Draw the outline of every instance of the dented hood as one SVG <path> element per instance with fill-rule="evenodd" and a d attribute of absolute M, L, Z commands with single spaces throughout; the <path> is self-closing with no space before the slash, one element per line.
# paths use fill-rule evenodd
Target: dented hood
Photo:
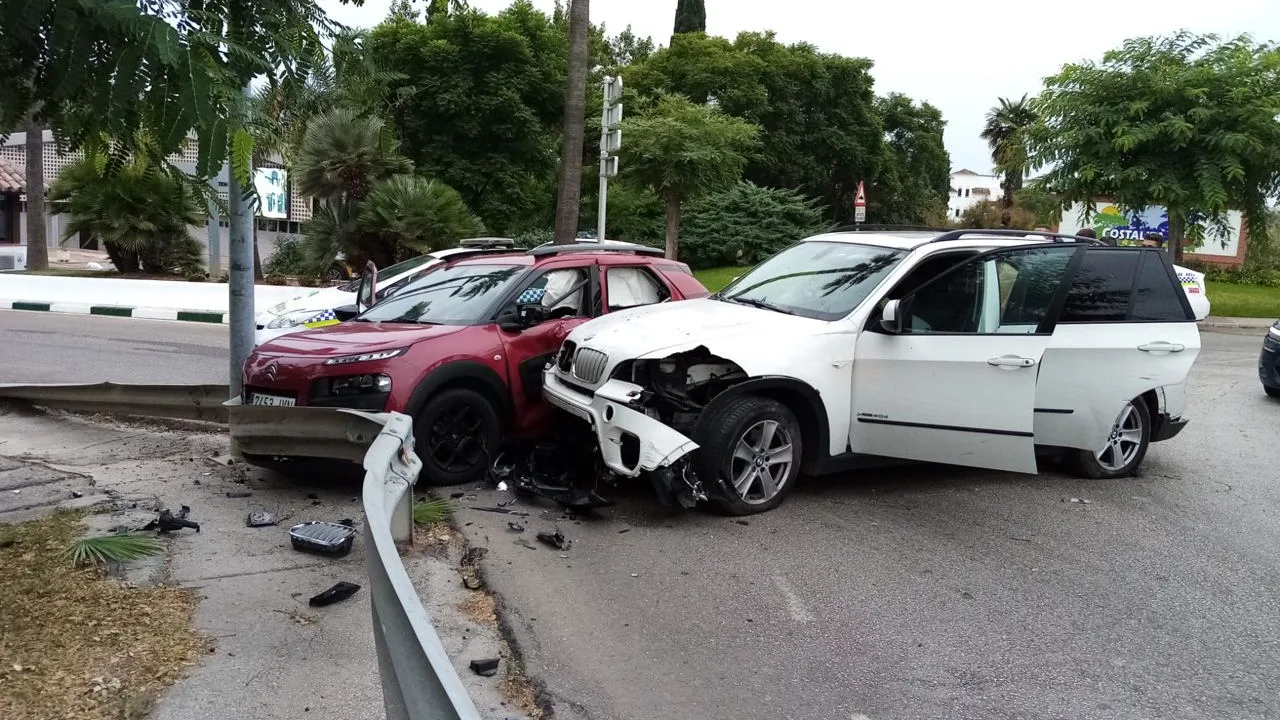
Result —
<path fill-rule="evenodd" d="M 708 298 L 703 298 L 648 306 L 610 313 L 579 326 L 567 338 L 573 342 L 600 350 L 616 357 L 639 358 L 680 348 L 717 343 L 732 345 L 740 341 L 745 352 L 763 342 L 776 343 L 789 336 L 812 336 L 823 332 L 831 325 L 826 322 Z"/>

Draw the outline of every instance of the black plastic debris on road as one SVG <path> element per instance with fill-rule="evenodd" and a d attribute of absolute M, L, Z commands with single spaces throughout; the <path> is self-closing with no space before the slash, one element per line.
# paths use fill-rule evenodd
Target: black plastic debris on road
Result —
<path fill-rule="evenodd" d="M 161 534 L 178 531 L 182 529 L 193 529 L 200 532 L 200 524 L 187 519 L 191 509 L 183 504 L 176 515 L 167 509 L 161 510 L 157 519 L 143 526 L 140 530 L 147 531 L 155 530 Z"/>
<path fill-rule="evenodd" d="M 251 497 L 254 493 L 247 491 L 229 491 L 225 493 L 227 498 L 244 498 Z"/>
<path fill-rule="evenodd" d="M 356 534 L 355 530 L 351 525 L 320 521 L 310 521 L 294 525 L 289 531 L 292 545 L 296 550 L 338 556 L 347 554 L 352 548 Z"/>
<path fill-rule="evenodd" d="M 536 537 L 538 541 L 545 545 L 554 549 L 563 551 L 569 549 L 572 543 L 558 530 L 554 532 L 539 532 Z"/>
<path fill-rule="evenodd" d="M 486 677 L 490 677 L 496 675 L 500 662 L 499 658 L 474 659 L 470 663 L 470 669 L 479 676 Z"/>
<path fill-rule="evenodd" d="M 320 607 L 330 605 L 348 599 L 361 589 L 360 585 L 344 581 L 340 581 L 332 587 L 309 599 L 309 605 L 313 607 Z"/>
<path fill-rule="evenodd" d="M 519 533 L 523 533 L 526 529 L 524 525 L 518 522 L 514 521 L 508 521 L 508 528 L 513 531 Z"/>

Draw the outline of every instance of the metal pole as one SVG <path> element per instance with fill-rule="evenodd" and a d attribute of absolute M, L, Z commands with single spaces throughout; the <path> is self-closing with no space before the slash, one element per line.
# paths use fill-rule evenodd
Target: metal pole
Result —
<path fill-rule="evenodd" d="M 217 203 L 210 201 L 209 206 L 209 215 L 207 223 L 208 251 L 208 265 L 210 277 L 215 281 L 220 277 L 221 265 L 221 233 L 220 229 Z M 210 184 L 216 194 L 216 181 Z"/>
<path fill-rule="evenodd" d="M 230 344 L 229 385 L 234 397 L 242 393 L 243 366 L 254 346 L 254 254 L 253 250 L 254 222 L 252 203 L 247 194 L 252 192 L 252 187 L 242 187 L 233 169 L 229 174 L 229 204 L 230 208 L 229 247 L 229 317 Z M 250 88 L 246 85 L 244 92 L 246 96 L 250 95 Z M 252 166 L 249 173 L 252 178 Z"/>
<path fill-rule="evenodd" d="M 597 238 L 598 242 L 604 242 L 606 237 L 606 222 L 608 178 L 607 173 L 609 153 L 607 149 L 609 114 L 611 78 L 606 77 L 603 82 L 604 90 L 602 114 L 602 131 L 600 143 L 600 159 Z"/>

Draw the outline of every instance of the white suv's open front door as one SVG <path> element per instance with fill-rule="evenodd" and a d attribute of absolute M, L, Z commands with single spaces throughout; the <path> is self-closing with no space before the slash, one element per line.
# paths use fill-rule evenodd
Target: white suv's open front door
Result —
<path fill-rule="evenodd" d="M 1052 335 L 1046 320 L 1062 286 L 1067 268 L 1078 247 L 1040 245 L 1002 250 L 968 260 L 903 298 L 899 306 L 901 322 L 897 333 L 865 331 L 858 338 L 855 353 L 850 444 L 855 452 L 890 457 L 1029 473 L 1036 473 L 1034 419 L 1037 376 Z"/>

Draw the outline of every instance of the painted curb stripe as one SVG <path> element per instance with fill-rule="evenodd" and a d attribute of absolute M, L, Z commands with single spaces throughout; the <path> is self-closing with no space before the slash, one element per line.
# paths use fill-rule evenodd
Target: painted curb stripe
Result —
<path fill-rule="evenodd" d="M 210 323 L 223 323 L 223 314 L 218 313 L 191 311 L 180 311 L 177 312 L 176 320 L 181 321 L 201 322 Z"/>
<path fill-rule="evenodd" d="M 50 311 L 51 307 L 51 303 L 45 303 L 18 301 L 14 301 L 12 304 L 12 309 L 16 310 L 39 311 Z"/>
<path fill-rule="evenodd" d="M 133 311 L 133 307 L 109 306 L 90 306 L 89 313 L 93 315 L 98 315 L 120 317 L 132 317 Z"/>

